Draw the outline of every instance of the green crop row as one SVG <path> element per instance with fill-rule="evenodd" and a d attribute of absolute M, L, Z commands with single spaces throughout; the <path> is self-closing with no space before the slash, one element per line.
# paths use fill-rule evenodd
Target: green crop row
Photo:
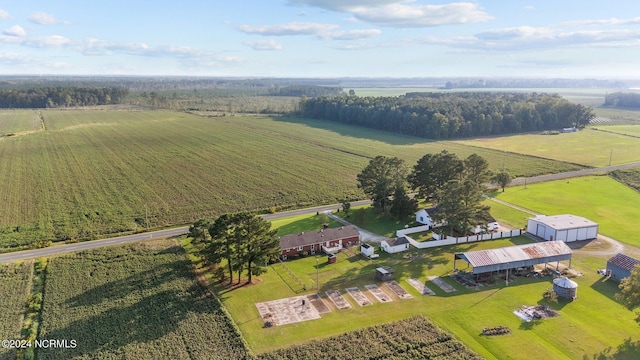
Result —
<path fill-rule="evenodd" d="M 36 349 L 37 358 L 58 359 L 68 359 L 77 357 L 106 358 L 146 358 L 189 359 L 193 358 L 244 359 L 249 355 L 240 335 L 218 302 L 205 287 L 194 279 L 190 262 L 181 247 L 171 240 L 159 240 L 154 242 L 82 252 L 49 260 L 40 334 L 39 339 L 59 339 L 76 340 L 75 348 L 57 349 Z"/>
<path fill-rule="evenodd" d="M 21 333 L 22 322 L 26 308 L 31 288 L 33 269 L 32 262 L 19 264 L 15 263 L 9 264 L 0 264 L 0 305 L 0 340 L 9 339 L 17 340 L 22 338 Z M 0 350 L 0 358 L 5 359 L 16 358 L 16 349 L 2 347 Z"/>

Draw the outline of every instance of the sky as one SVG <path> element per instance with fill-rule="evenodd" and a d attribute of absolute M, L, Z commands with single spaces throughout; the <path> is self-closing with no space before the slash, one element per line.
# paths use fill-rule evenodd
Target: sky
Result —
<path fill-rule="evenodd" d="M 640 0 L 489 0 L 456 2 L 432 0 L 159 0 L 152 1 L 120 0 L 0 0 L 0 75 L 136 75 L 266 77 L 495 77 L 593 78 L 610 79 L 640 78 Z"/>

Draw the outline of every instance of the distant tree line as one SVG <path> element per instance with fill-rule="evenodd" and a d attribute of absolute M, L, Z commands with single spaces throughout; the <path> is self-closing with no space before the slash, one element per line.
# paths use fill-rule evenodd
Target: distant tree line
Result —
<path fill-rule="evenodd" d="M 592 88 L 596 87 L 603 88 L 622 88 L 627 86 L 626 82 L 618 80 L 582 79 L 560 79 L 556 78 L 546 79 L 510 78 L 488 78 L 484 79 L 472 78 L 464 78 L 462 79 L 453 79 L 446 82 L 444 88 L 449 89 L 484 88 Z"/>
<path fill-rule="evenodd" d="M 408 93 L 404 96 L 396 97 L 366 97 L 348 96 L 302 99 L 299 107 L 302 116 L 318 119 L 328 120 L 428 138 L 439 139 L 491 135 L 556 129 L 575 126 L 581 128 L 588 124 L 595 115 L 590 107 L 572 103 L 555 94 L 521 93 L 498 93 L 481 92 L 477 93 Z"/>
<path fill-rule="evenodd" d="M 604 106 L 618 107 L 629 108 L 640 108 L 640 93 L 628 93 L 616 92 L 618 93 L 606 94 L 605 99 Z"/>
<path fill-rule="evenodd" d="M 310 97 L 333 96 L 337 96 L 342 95 L 343 91 L 342 87 L 319 86 L 311 85 L 293 85 L 283 87 L 277 86 L 271 87 L 268 92 L 268 95 L 273 96 L 292 96 L 299 97 L 303 96 Z"/>
<path fill-rule="evenodd" d="M 78 106 L 86 106 L 116 104 L 121 103 L 128 94 L 128 89 L 119 87 L 48 87 L 22 88 L 0 89 L 0 108 L 48 108 Z"/>

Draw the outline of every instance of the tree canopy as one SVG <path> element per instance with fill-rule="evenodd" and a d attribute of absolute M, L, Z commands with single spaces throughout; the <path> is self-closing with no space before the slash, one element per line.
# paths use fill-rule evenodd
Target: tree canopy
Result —
<path fill-rule="evenodd" d="M 407 175 L 407 170 L 403 160 L 396 157 L 375 156 L 369 163 L 357 176 L 358 186 L 372 199 L 374 207 L 386 211 L 390 202 L 390 198 L 395 192 L 398 187 L 404 187 Z"/>
<path fill-rule="evenodd" d="M 626 307 L 630 310 L 640 307 L 640 265 L 636 265 L 632 271 L 630 276 L 621 280 L 619 287 L 622 291 L 620 293 L 616 294 L 616 298 Z M 636 312 L 637 316 L 635 320 L 640 324 L 640 311 Z"/>
<path fill-rule="evenodd" d="M 584 127 L 595 115 L 592 108 L 579 104 L 574 104 L 555 94 L 475 92 L 477 93 L 408 93 L 404 96 L 394 97 L 366 97 L 348 96 L 320 97 L 306 100 L 300 103 L 301 114 L 306 117 L 334 121 L 388 131 L 433 139 L 440 139 L 492 135 L 544 130 L 552 130 L 567 127 Z"/>

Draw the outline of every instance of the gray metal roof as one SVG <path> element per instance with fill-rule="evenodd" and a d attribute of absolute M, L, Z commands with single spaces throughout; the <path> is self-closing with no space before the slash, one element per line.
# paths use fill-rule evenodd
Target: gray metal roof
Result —
<path fill-rule="evenodd" d="M 608 264 L 612 264 L 629 271 L 632 271 L 635 266 L 640 264 L 640 260 L 630 257 L 621 253 L 615 255 L 607 261 Z"/>
<path fill-rule="evenodd" d="M 462 259 L 468 262 L 473 268 L 473 273 L 477 274 L 494 271 L 530 266 L 542 263 L 566 260 L 570 260 L 572 255 L 572 251 L 563 241 L 547 241 L 547 242 L 527 244 L 487 250 L 483 250 L 461 253 L 455 255 L 455 259 Z"/>
<path fill-rule="evenodd" d="M 409 244 L 409 241 L 403 236 L 392 239 L 384 240 L 388 245 L 392 247 L 395 246 L 406 244 Z"/>
<path fill-rule="evenodd" d="M 584 227 L 588 227 L 597 226 L 598 224 L 592 221 L 582 217 L 574 215 L 568 214 L 564 214 L 560 215 L 555 215 L 551 216 L 539 215 L 530 219 L 535 221 L 546 225 L 554 229 L 559 230 L 570 229 Z"/>

